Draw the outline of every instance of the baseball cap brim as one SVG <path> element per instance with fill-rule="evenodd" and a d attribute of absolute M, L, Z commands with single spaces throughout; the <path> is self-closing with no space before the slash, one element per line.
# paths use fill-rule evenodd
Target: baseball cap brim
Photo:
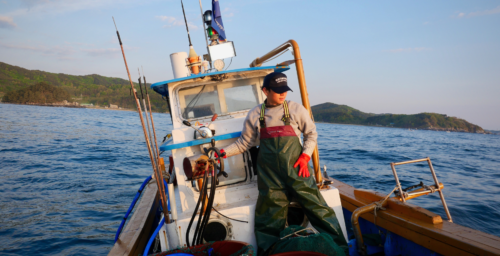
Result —
<path fill-rule="evenodd" d="M 280 86 L 272 87 L 268 88 L 270 89 L 276 93 L 280 94 L 286 92 L 286 91 L 290 91 L 294 92 L 286 85 L 282 86 Z"/>

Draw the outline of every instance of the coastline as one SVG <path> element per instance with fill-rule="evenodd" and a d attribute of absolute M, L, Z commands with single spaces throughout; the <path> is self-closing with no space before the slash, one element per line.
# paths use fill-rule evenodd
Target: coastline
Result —
<path fill-rule="evenodd" d="M 484 133 L 471 132 L 460 130 L 442 128 L 409 128 L 395 127 L 375 125 L 348 124 L 342 123 L 334 123 L 318 121 L 313 121 L 316 123 L 328 124 L 345 125 L 349 125 L 371 127 L 390 128 L 414 130 L 423 130 L 443 132 L 457 132 L 466 133 L 481 134 L 496 135 L 500 135 L 500 132 L 484 130 Z M 119 111 L 132 111 L 136 112 L 137 110 L 132 109 L 120 108 L 114 108 L 95 106 L 87 106 L 75 105 L 59 103 L 37 104 L 30 104 L 12 103 L 0 102 L 0 104 L 24 105 L 32 106 L 55 107 L 77 108 L 92 109 L 110 110 Z M 170 113 L 168 112 L 161 112 L 151 111 L 154 113 Z"/>
<path fill-rule="evenodd" d="M 496 135 L 500 135 L 500 133 L 491 132 L 486 130 L 483 131 L 485 132 L 470 132 L 462 130 L 458 130 L 443 128 L 411 128 L 393 127 L 389 126 L 373 125 L 350 124 L 340 123 L 332 123 L 328 122 L 314 121 L 316 123 L 328 124 L 345 125 L 363 126 L 368 127 L 392 128 L 401 129 L 407 129 L 411 131 L 416 130 L 439 131 L 437 132 L 455 132 L 466 133 L 479 134 Z"/>
<path fill-rule="evenodd" d="M 130 111 L 137 112 L 137 110 L 124 108 L 114 108 L 95 106 L 88 106 L 74 105 L 58 103 L 38 104 L 32 104 L 12 103 L 0 102 L 0 104 L 22 105 L 28 106 L 32 106 L 53 107 L 73 108 L 90 109 L 108 110 L 119 111 Z M 151 111 L 154 113 L 170 113 L 168 112 L 161 112 Z"/>

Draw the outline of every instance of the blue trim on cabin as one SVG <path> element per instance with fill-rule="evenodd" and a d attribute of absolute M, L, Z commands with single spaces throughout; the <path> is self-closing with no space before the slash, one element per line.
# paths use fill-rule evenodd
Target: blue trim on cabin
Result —
<path fill-rule="evenodd" d="M 221 74 L 233 73 L 240 72 L 260 70 L 270 69 L 274 69 L 275 72 L 283 72 L 288 70 L 291 68 L 288 66 L 267 66 L 265 67 L 257 67 L 238 69 L 226 71 L 215 72 L 209 73 L 205 73 L 174 79 L 161 82 L 158 82 L 151 85 L 151 88 L 156 92 L 162 95 L 163 96 L 168 96 L 168 84 L 171 83 L 176 82 L 209 76 Z"/>
<path fill-rule="evenodd" d="M 212 138 L 208 138 L 190 141 L 176 144 L 168 144 L 172 141 L 168 141 L 161 145 L 160 148 L 161 151 L 165 151 L 170 150 L 183 148 L 193 146 L 209 143 L 210 143 L 213 138 L 215 141 L 225 140 L 228 139 L 237 138 L 241 136 L 241 132 L 235 132 L 233 133 L 225 134 L 212 137 Z"/>

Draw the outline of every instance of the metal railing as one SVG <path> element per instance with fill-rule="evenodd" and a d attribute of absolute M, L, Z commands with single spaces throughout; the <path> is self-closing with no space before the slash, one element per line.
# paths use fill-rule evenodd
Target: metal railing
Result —
<path fill-rule="evenodd" d="M 421 159 L 400 162 L 390 164 L 392 169 L 393 174 L 396 181 L 397 186 L 399 190 L 400 197 L 403 202 L 406 202 L 406 200 L 416 197 L 417 195 L 435 192 L 435 191 L 439 192 L 440 197 L 449 222 L 453 222 L 452 218 L 446 203 L 444 197 L 442 190 L 443 189 L 443 185 L 439 183 L 430 159 L 429 157 Z M 425 160 L 428 164 L 435 183 L 435 185 L 421 191 L 416 191 L 412 193 L 406 193 L 402 188 L 396 171 L 395 166 L 400 165 L 409 164 L 413 163 L 424 162 Z"/>

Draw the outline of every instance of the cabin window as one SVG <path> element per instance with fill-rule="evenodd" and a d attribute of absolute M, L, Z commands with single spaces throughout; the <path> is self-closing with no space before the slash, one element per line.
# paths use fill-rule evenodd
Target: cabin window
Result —
<path fill-rule="evenodd" d="M 179 92 L 179 96 L 181 101 L 182 109 L 182 117 L 185 119 L 189 119 L 202 117 L 207 116 L 211 116 L 216 113 L 221 114 L 221 110 L 218 92 L 216 86 L 217 85 L 204 85 L 193 88 L 181 89 Z"/>
<path fill-rule="evenodd" d="M 232 112 L 250 109 L 254 107 L 259 104 L 257 91 L 256 90 L 256 86 L 248 85 L 241 85 L 243 86 L 232 87 L 224 89 L 225 100 L 227 108 L 227 112 Z"/>
<path fill-rule="evenodd" d="M 213 116 L 213 114 L 221 115 L 239 111 L 248 110 L 254 107 L 260 103 L 259 94 L 262 78 L 251 78 L 233 81 L 218 83 L 220 84 L 201 85 L 194 87 L 180 89 L 178 93 L 179 97 L 179 101 L 181 108 L 181 114 L 183 119 L 193 119 Z"/>

